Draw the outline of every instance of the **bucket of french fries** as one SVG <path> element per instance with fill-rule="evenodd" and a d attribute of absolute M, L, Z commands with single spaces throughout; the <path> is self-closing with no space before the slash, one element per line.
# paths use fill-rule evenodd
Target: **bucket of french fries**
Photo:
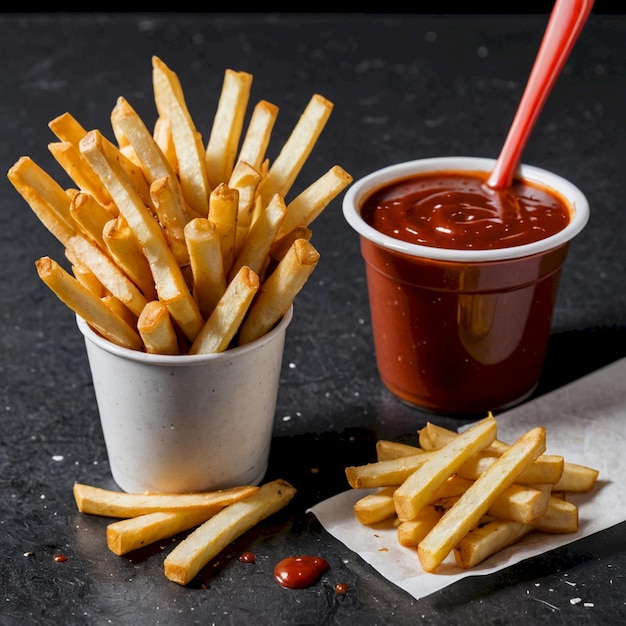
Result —
<path fill-rule="evenodd" d="M 25 155 L 8 172 L 9 179 L 44 225 L 65 247 L 66 264 L 46 256 L 35 261 L 39 277 L 76 316 L 79 329 L 83 333 L 113 477 L 124 491 L 176 492 L 206 490 L 261 482 L 267 465 L 286 330 L 293 316 L 293 301 L 317 265 L 320 255 L 311 242 L 313 221 L 352 182 L 352 177 L 336 164 L 292 198 L 290 192 L 330 116 L 333 104 L 318 93 L 312 96 L 275 159 L 269 160 L 268 149 L 279 108 L 266 100 L 259 101 L 248 114 L 252 74 L 226 69 L 209 137 L 205 143 L 190 113 L 179 76 L 155 55 L 151 64 L 156 115 L 151 129 L 124 97 L 119 97 L 111 113 L 112 138 L 97 129 L 87 129 L 67 111 L 51 120 L 48 126 L 57 140 L 47 146 L 71 183 L 67 188 Z"/>

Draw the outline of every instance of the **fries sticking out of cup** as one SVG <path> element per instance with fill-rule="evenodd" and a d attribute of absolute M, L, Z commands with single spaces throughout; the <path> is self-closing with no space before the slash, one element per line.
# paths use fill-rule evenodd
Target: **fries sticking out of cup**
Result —
<path fill-rule="evenodd" d="M 272 329 L 289 307 L 319 261 L 319 255 L 311 242 L 311 223 L 352 182 L 352 177 L 336 164 L 292 199 L 289 194 L 323 131 L 334 105 L 319 93 L 312 96 L 273 163 L 266 157 L 280 108 L 264 99 L 254 105 L 246 129 L 245 124 L 251 94 L 252 74 L 226 69 L 210 132 L 205 142 L 188 108 L 180 77 L 156 55 L 152 60 L 152 80 L 156 119 L 151 123 L 142 119 L 129 101 L 120 95 L 110 115 L 113 140 L 97 129 L 86 129 L 68 111 L 50 120 L 49 127 L 58 140 L 49 144 L 49 150 L 72 183 L 67 190 L 29 157 L 23 155 L 8 172 L 9 180 L 50 232 L 64 245 L 71 267 L 65 270 L 59 262 L 47 258 L 37 261 L 38 274 L 57 297 L 106 339 L 124 347 L 147 352 L 184 355 L 222 351 L 253 340 Z"/>
<path fill-rule="evenodd" d="M 546 430 L 540 427 L 529 430 L 510 445 L 498 440 L 496 420 L 490 415 L 460 434 L 429 423 L 418 432 L 419 445 L 402 444 L 386 440 L 377 441 L 377 461 L 364 465 L 346 467 L 346 477 L 351 487 L 376 489 L 355 502 L 354 511 L 356 519 L 364 525 L 395 524 L 399 545 L 416 550 L 417 559 L 424 571 L 435 573 L 449 554 L 458 567 L 471 568 L 532 533 L 572 533 L 578 530 L 578 510 L 575 504 L 567 499 L 568 494 L 590 492 L 593 488 L 600 473 L 596 469 L 568 462 L 557 455 L 546 454 Z"/>

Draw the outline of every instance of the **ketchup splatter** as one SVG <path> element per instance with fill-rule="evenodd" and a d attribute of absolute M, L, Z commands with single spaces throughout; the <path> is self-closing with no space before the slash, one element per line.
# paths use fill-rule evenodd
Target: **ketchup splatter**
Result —
<path fill-rule="evenodd" d="M 277 582 L 282 586 L 287 588 L 298 589 L 309 587 L 317 582 L 323 573 L 329 569 L 330 565 L 325 559 L 319 557 L 307 556 L 292 556 L 282 560 L 274 567 L 274 575 Z"/>
<path fill-rule="evenodd" d="M 347 584 L 345 583 L 338 583 L 335 587 L 335 591 L 337 595 L 344 595 L 348 592 L 349 588 Z"/>
<path fill-rule="evenodd" d="M 62 554 L 58 554 L 54 556 L 54 561 L 57 562 L 65 562 L 67 559 L 68 558 L 64 555 Z"/>
<path fill-rule="evenodd" d="M 254 563 L 256 562 L 256 558 L 254 553 L 247 551 L 241 554 L 239 558 L 240 561 L 246 563 Z"/>

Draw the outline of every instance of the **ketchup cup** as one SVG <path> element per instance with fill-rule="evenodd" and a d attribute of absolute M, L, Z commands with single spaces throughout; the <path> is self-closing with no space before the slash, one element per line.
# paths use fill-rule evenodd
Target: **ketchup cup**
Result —
<path fill-rule="evenodd" d="M 365 265 L 376 359 L 379 373 L 385 386 L 402 401 L 433 413 L 453 415 L 475 415 L 510 407 L 525 400 L 536 388 L 544 361 L 562 267 L 567 255 L 570 241 L 584 228 L 589 216 L 588 201 L 576 186 L 554 173 L 527 165 L 520 166 L 517 179 L 542 188 L 562 201 L 569 212 L 569 222 L 556 233 L 531 243 L 493 249 L 450 249 L 407 242 L 382 233 L 366 222 L 361 213 L 364 201 L 376 191 L 394 182 L 427 172 L 485 172 L 485 179 L 493 169 L 496 160 L 471 157 L 444 157 L 418 160 L 393 165 L 374 172 L 355 182 L 344 195 L 343 206 L 344 218 L 358 234 Z"/>

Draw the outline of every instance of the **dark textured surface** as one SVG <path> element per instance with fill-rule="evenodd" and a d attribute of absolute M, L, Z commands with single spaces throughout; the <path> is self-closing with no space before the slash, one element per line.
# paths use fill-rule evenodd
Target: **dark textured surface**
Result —
<path fill-rule="evenodd" d="M 305 510 L 317 501 L 347 488 L 342 468 L 373 459 L 376 437 L 406 439 L 429 419 L 452 428 L 460 422 L 423 414 L 396 401 L 381 385 L 375 367 L 363 270 L 356 237 L 343 221 L 338 200 L 315 222 L 313 242 L 322 254 L 320 264 L 296 302 L 295 317 L 288 333 L 268 479 L 280 475 L 300 490 L 289 508 L 242 537 L 185 589 L 165 579 L 162 563 L 171 541 L 121 558 L 108 551 L 105 540 L 106 519 L 79 515 L 71 493 L 75 480 L 113 489 L 84 348 L 72 315 L 37 278 L 33 261 L 44 254 L 63 261 L 60 247 L 6 180 L 0 182 L 0 248 L 2 323 L 0 462 L 0 624 L 407 624 L 528 624 L 550 619 L 562 624 L 613 624 L 626 622 L 626 525 L 621 525 L 490 576 L 471 577 L 418 602 L 396 588 L 324 532 Z M 231 15 L 12 15 L 0 15 L 0 48 L 4 63 L 0 74 L 1 168 L 4 173 L 21 155 L 28 155 L 57 177 L 60 171 L 45 148 L 54 139 L 46 123 L 67 110 L 86 126 L 110 133 L 108 117 L 118 95 L 124 95 L 148 122 L 154 121 L 150 58 L 155 53 L 178 72 L 199 130 L 207 137 L 226 67 L 254 73 L 252 100 L 267 99 L 281 106 L 273 145 L 274 155 L 312 94 L 318 91 L 336 104 L 332 117 L 299 180 L 307 184 L 337 162 L 357 177 L 395 161 L 448 154 L 497 155 L 519 99 L 546 22 L 539 16 Z M 625 355 L 626 131 L 626 18 L 593 15 L 543 113 L 525 153 L 525 162 L 549 168 L 577 183 L 588 196 L 593 212 L 588 228 L 575 240 L 562 280 L 546 366 L 537 394 L 546 392 Z M 332 567 L 315 587 L 297 591 L 284 590 L 273 581 L 272 566 L 286 555 L 307 553 L 325 557 Z M 255 566 L 238 562 L 237 556 L 248 549 L 258 556 Z M 333 587 L 341 581 L 350 587 L 346 596 L 337 596 Z M 68 556 L 63 563 L 53 561 L 59 552 Z M 569 603 L 577 596 L 592 606 Z"/>

